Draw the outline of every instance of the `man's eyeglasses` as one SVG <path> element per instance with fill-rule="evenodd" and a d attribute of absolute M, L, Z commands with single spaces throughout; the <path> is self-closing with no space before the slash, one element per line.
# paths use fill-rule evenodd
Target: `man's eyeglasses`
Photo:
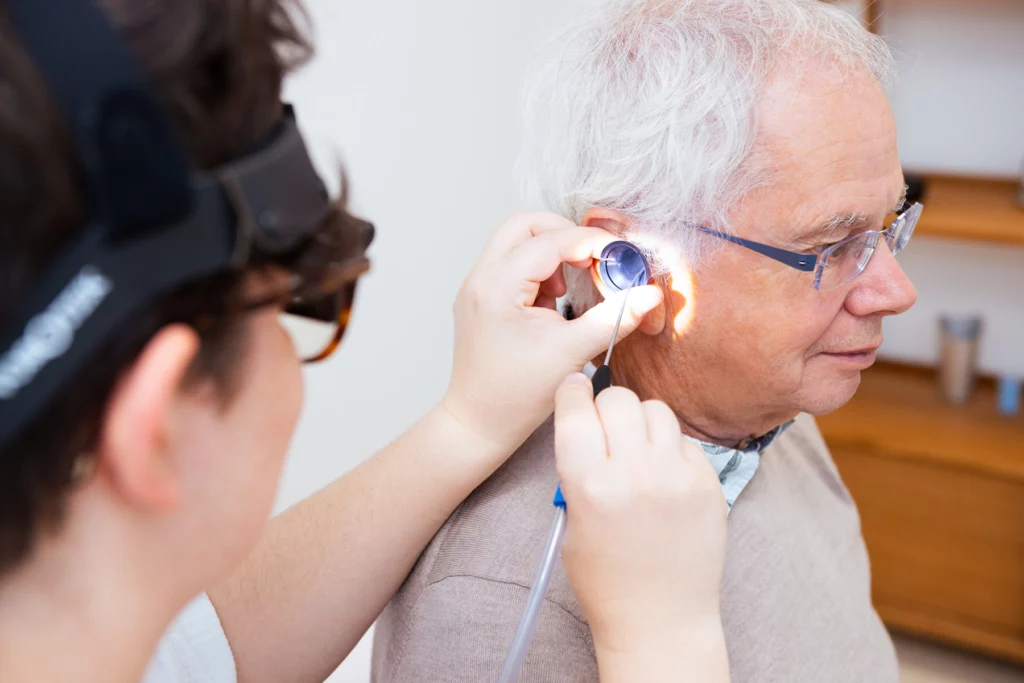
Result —
<path fill-rule="evenodd" d="M 814 288 L 823 292 L 838 288 L 850 282 L 864 271 L 874 253 L 879 240 L 883 237 L 892 254 L 897 255 L 905 248 L 915 229 L 923 209 L 922 203 L 915 203 L 904 211 L 886 228 L 880 231 L 870 230 L 854 234 L 825 248 L 820 254 L 811 254 L 789 251 L 754 241 L 737 237 L 698 226 L 697 230 L 744 247 L 801 271 L 815 273 Z"/>

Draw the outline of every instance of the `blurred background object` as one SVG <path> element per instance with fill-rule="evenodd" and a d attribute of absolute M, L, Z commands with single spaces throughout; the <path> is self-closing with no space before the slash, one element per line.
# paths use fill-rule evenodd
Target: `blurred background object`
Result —
<path fill-rule="evenodd" d="M 848 407 L 819 421 L 850 490 L 859 505 L 874 572 L 874 600 L 896 637 L 906 683 L 1000 683 L 1024 680 L 1024 561 L 1024 416 L 999 413 L 994 376 L 1024 377 L 1024 212 L 1017 203 L 1024 146 L 1024 0 L 884 0 L 840 3 L 869 22 L 897 52 L 902 76 L 892 96 L 908 184 L 926 206 L 918 234 L 900 260 L 920 292 L 919 302 L 908 314 L 886 320 L 883 364 L 865 374 L 862 391 Z M 590 0 L 340 2 L 336 0 L 308 0 L 320 49 L 314 62 L 289 81 L 286 94 L 294 103 L 320 169 L 330 177 L 342 160 L 352 177 L 355 207 L 378 225 L 371 273 L 361 285 L 344 351 L 306 375 L 307 402 L 279 496 L 279 509 L 304 497 L 390 441 L 439 399 L 447 385 L 451 352 L 451 301 L 491 230 L 522 203 L 511 178 L 520 142 L 519 95 L 528 60 Z M 975 314 L 986 321 L 975 359 L 979 378 L 968 402 L 958 407 L 944 401 L 938 377 L 939 318 Z M 369 682 L 368 638 L 332 678 L 333 683 Z M 445 253 L 446 266 L 428 280 L 421 278 L 423 255 Z M 366 414 L 365 405 L 386 405 L 389 409 Z"/>
<path fill-rule="evenodd" d="M 969 399 L 975 381 L 977 349 L 981 327 L 981 319 L 975 316 L 947 316 L 940 320 L 941 330 L 939 364 L 939 376 L 944 396 L 950 403 L 963 404 Z"/>
<path fill-rule="evenodd" d="M 1020 411 L 1021 403 L 1022 379 L 1020 377 L 1004 376 L 999 378 L 999 406 L 1000 410 L 1004 415 L 1011 416 L 1017 415 Z"/>

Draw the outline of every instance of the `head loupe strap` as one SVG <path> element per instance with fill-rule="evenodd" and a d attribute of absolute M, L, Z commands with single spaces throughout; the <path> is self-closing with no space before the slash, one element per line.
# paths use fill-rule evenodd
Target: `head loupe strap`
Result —
<path fill-rule="evenodd" d="M 207 172 L 188 172 L 163 108 L 148 91 L 126 49 L 100 9 L 90 0 L 15 0 L 8 3 L 12 25 L 43 73 L 75 135 L 87 178 L 90 219 L 79 235 L 52 263 L 17 306 L 0 323 L 0 449 L 45 408 L 98 349 L 137 311 L 188 282 L 246 265 L 253 248 L 269 255 L 289 253 L 315 232 L 331 211 L 331 200 L 313 166 L 289 106 L 272 139 L 251 155 Z"/>
<path fill-rule="evenodd" d="M 128 49 L 94 0 L 7 0 L 7 13 L 14 33 L 39 70 L 76 141 L 79 159 L 87 178 L 87 207 L 94 218 L 102 217 L 113 237 L 182 219 L 190 209 L 189 169 L 164 109 L 154 97 Z"/>

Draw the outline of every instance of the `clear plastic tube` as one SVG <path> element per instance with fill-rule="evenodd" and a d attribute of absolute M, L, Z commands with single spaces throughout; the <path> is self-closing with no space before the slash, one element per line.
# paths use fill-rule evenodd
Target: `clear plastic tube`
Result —
<path fill-rule="evenodd" d="M 554 566 L 560 554 L 566 526 L 566 510 L 562 507 L 555 507 L 556 513 L 546 545 L 534 576 L 533 582 L 525 607 L 518 624 L 507 657 L 497 683 L 514 683 L 518 678 L 540 615 L 541 611 L 554 570 Z"/>

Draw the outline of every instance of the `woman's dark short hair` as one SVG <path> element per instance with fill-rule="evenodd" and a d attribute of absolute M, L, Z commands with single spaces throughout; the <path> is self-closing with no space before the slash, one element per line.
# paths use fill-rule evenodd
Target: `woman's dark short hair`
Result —
<path fill-rule="evenodd" d="M 194 168 L 212 168 L 242 155 L 266 138 L 282 115 L 281 90 L 284 77 L 311 56 L 312 48 L 303 31 L 304 9 L 292 0 L 105 0 L 102 4 L 170 114 Z M 107 399 L 120 372 L 131 364 L 157 330 L 171 323 L 193 321 L 238 295 L 244 273 L 227 273 L 185 286 L 134 318 L 76 377 L 68 390 L 0 452 L 0 576 L 29 557 L 40 534 L 55 529 L 62 520 L 77 458 L 94 447 Z M 39 73 L 18 42 L 0 8 L 0 323 L 65 244 L 84 226 L 83 179 L 74 143 Z M 226 403 L 237 383 L 246 345 L 246 318 L 225 316 L 202 328 L 202 347 L 188 375 L 188 383 L 211 382 Z M 346 220 L 340 205 L 327 224 Z"/>

